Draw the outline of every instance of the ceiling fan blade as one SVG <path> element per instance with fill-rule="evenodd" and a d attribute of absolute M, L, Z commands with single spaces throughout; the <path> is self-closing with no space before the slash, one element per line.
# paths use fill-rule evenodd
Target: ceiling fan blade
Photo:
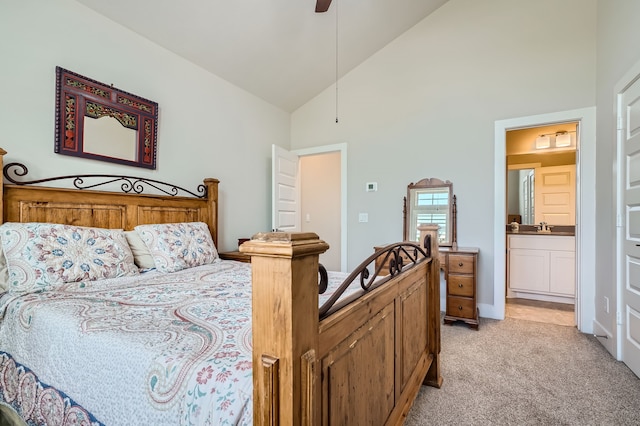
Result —
<path fill-rule="evenodd" d="M 327 11 L 331 3 L 331 0 L 317 0 L 316 5 L 315 12 L 318 13 L 322 13 Z"/>

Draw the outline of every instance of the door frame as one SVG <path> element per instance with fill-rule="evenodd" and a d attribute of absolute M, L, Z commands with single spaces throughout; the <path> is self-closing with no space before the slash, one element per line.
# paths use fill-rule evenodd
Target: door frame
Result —
<path fill-rule="evenodd" d="M 348 263 L 347 248 L 347 164 L 347 143 L 338 143 L 329 145 L 319 146 L 308 148 L 290 150 L 300 157 L 321 154 L 336 152 L 340 152 L 341 170 L 341 205 L 340 224 L 341 228 L 340 237 L 340 244 L 341 256 L 340 263 L 342 272 L 346 272 Z"/>
<path fill-rule="evenodd" d="M 506 200 L 506 131 L 511 130 L 549 125 L 557 123 L 572 122 L 579 122 L 576 155 L 576 308 L 577 328 L 584 333 L 592 333 L 595 316 L 594 300 L 595 296 L 595 214 L 596 206 L 594 189 L 596 185 L 595 179 L 596 107 L 592 107 L 496 121 L 494 131 L 494 289 L 493 312 L 487 312 L 491 318 L 504 319 L 505 315 L 506 281 L 506 222 L 505 218 Z"/>

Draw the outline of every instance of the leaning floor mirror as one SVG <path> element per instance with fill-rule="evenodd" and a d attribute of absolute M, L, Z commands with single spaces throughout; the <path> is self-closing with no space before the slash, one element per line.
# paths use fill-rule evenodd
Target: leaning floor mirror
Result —
<path fill-rule="evenodd" d="M 452 183 L 435 178 L 426 178 L 414 183 L 409 184 L 407 188 L 407 195 L 404 199 L 404 207 L 403 212 L 404 216 L 403 237 L 405 241 L 419 241 L 419 232 L 418 227 L 423 224 L 435 224 L 439 225 L 438 236 L 439 246 L 456 248 L 457 244 L 456 225 L 457 214 L 456 197 L 453 193 Z"/>

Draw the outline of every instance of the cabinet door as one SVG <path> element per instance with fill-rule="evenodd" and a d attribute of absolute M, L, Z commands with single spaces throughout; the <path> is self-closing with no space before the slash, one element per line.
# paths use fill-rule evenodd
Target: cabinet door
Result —
<path fill-rule="evenodd" d="M 575 296 L 575 252 L 559 251 L 550 251 L 550 292 L 564 295 Z"/>
<path fill-rule="evenodd" d="M 549 292 L 549 257 L 547 251 L 540 250 L 518 249 L 510 249 L 509 256 L 509 287 L 513 290 L 526 291 L 545 292 Z"/>

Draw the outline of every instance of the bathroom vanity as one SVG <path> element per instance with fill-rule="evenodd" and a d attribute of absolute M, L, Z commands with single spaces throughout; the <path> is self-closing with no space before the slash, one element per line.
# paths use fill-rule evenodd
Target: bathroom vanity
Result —
<path fill-rule="evenodd" d="M 507 241 L 508 258 L 507 267 L 507 278 L 508 282 L 507 297 L 514 297 L 564 303 L 574 303 L 575 299 L 576 276 L 575 249 L 575 237 L 572 232 L 561 232 L 539 233 L 535 232 L 513 233 L 507 232 Z"/>

